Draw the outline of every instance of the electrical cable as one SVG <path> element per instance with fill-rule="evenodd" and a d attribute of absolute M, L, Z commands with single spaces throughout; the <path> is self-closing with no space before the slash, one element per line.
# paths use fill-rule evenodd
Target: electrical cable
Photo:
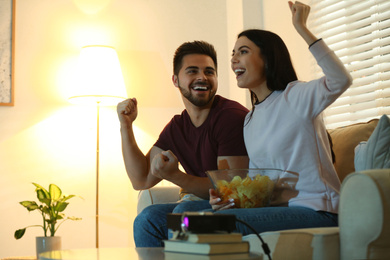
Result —
<path fill-rule="evenodd" d="M 272 260 L 271 256 L 271 252 L 268 246 L 261 237 L 255 229 L 250 225 L 246 222 L 237 218 L 236 217 L 236 221 L 242 224 L 243 224 L 253 231 L 254 233 L 259 239 L 262 245 L 262 248 L 265 254 L 267 255 L 269 260 Z"/>

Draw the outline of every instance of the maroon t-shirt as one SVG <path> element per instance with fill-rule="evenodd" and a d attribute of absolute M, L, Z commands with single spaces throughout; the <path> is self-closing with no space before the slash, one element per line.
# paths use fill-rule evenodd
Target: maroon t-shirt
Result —
<path fill-rule="evenodd" d="M 158 147 L 163 150 L 171 150 L 176 156 L 186 172 L 188 174 L 201 177 L 206 177 L 206 170 L 217 170 L 217 156 L 246 156 L 247 152 L 245 146 L 243 136 L 243 129 L 245 116 L 250 111 L 237 102 L 216 95 L 210 112 L 205 122 L 200 127 L 195 127 L 192 123 L 186 109 L 179 115 L 175 115 L 169 123 L 164 128 L 154 146 Z"/>

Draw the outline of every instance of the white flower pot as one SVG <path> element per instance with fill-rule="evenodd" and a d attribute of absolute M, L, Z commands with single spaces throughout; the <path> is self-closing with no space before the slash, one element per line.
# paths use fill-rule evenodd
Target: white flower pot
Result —
<path fill-rule="evenodd" d="M 36 237 L 36 249 L 37 259 L 39 259 L 39 254 L 44 252 L 56 250 L 61 250 L 61 237 L 55 236 L 53 237 Z"/>

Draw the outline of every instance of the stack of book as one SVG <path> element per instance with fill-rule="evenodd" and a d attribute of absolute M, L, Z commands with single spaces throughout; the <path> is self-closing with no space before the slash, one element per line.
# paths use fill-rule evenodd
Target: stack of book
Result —
<path fill-rule="evenodd" d="M 212 233 L 208 234 L 202 233 L 186 233 L 183 235 L 169 240 L 165 240 L 164 243 L 165 259 L 181 259 L 190 260 L 195 259 L 199 260 L 204 259 L 212 260 L 244 259 L 263 259 L 258 255 L 249 253 L 249 243 L 242 240 L 242 234 L 238 233 Z"/>

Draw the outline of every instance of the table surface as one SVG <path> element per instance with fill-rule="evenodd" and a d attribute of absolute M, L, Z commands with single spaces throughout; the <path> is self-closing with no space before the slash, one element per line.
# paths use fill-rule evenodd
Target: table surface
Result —
<path fill-rule="evenodd" d="M 160 248 L 110 248 L 88 249 L 83 249 L 63 250 L 41 253 L 39 259 L 42 260 L 114 260 L 112 259 L 119 260 L 157 260 L 170 259 L 166 257 L 162 247 Z M 256 254 L 251 253 L 249 259 L 262 259 L 262 257 Z"/>
<path fill-rule="evenodd" d="M 39 259 L 42 260 L 107 260 L 119 260 L 124 259 L 133 260 L 160 259 L 164 259 L 164 255 L 163 248 L 101 248 L 97 249 L 79 249 L 65 250 L 53 251 L 41 253 Z"/>

